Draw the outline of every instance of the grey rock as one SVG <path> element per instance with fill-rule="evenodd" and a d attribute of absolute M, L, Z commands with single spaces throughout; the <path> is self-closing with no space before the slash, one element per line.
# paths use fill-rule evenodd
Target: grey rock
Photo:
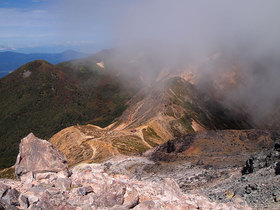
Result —
<path fill-rule="evenodd" d="M 275 170 L 275 174 L 278 175 L 280 174 L 280 160 L 276 165 Z"/>
<path fill-rule="evenodd" d="M 249 187 L 253 190 L 257 190 L 258 186 L 257 188 L 257 184 L 249 184 Z"/>
<path fill-rule="evenodd" d="M 0 198 L 2 198 L 2 196 L 11 188 L 6 185 L 2 183 L 0 183 Z"/>
<path fill-rule="evenodd" d="M 19 198 L 20 205 L 24 207 L 24 208 L 28 208 L 30 204 L 29 205 L 29 201 L 27 197 L 22 194 L 21 194 Z"/>
<path fill-rule="evenodd" d="M 71 187 L 71 183 L 72 183 L 70 179 L 68 178 L 58 178 L 55 182 L 55 186 L 59 188 L 60 190 L 65 192 L 66 191 Z"/>
<path fill-rule="evenodd" d="M 245 192 L 248 194 L 249 194 L 253 191 L 249 188 L 247 188 Z"/>
<path fill-rule="evenodd" d="M 52 204 L 51 203 L 49 199 L 46 199 L 42 198 L 38 203 L 33 206 L 35 207 L 33 208 L 42 210 L 45 209 L 54 209 Z M 32 207 L 31 209 L 33 209 Z"/>
<path fill-rule="evenodd" d="M 201 160 L 199 160 L 199 162 L 198 160 L 196 164 L 199 165 L 203 165 L 203 161 Z"/>
<path fill-rule="evenodd" d="M 42 140 L 36 137 L 31 133 L 28 136 L 22 139 L 19 148 L 19 154 L 18 154 L 15 166 L 15 173 L 19 180 L 23 174 L 30 172 L 34 174 L 37 173 L 51 172 L 55 172 L 66 171 L 68 174 L 68 169 L 67 162 L 63 154 L 57 149 L 49 142 L 45 140 Z"/>
<path fill-rule="evenodd" d="M 110 186 L 101 193 L 103 194 L 95 195 L 94 198 L 94 202 L 96 206 L 101 207 L 112 207 L 116 205 L 122 205 L 124 202 L 124 195 L 126 191 L 125 185 L 124 184 L 117 181 L 113 181 L 113 182 Z"/>
<path fill-rule="evenodd" d="M 242 175 L 241 180 L 242 182 L 246 182 L 247 181 L 247 177 L 243 176 Z"/>
<path fill-rule="evenodd" d="M 15 189 L 10 189 L 2 198 L 2 199 L 6 204 L 14 206 L 18 206 L 20 205 L 18 200 L 20 193 Z"/>
<path fill-rule="evenodd" d="M 93 188 L 91 186 L 87 186 L 85 187 L 84 187 L 86 194 L 88 194 L 94 192 Z"/>
<path fill-rule="evenodd" d="M 1 202 L 1 199 L 0 201 L 0 210 L 5 210 L 5 204 Z"/>
<path fill-rule="evenodd" d="M 92 210 L 93 209 L 91 205 L 87 204 L 85 204 L 81 206 L 81 209 L 84 210 Z"/>
<path fill-rule="evenodd" d="M 279 141 L 275 143 L 274 148 L 275 150 L 280 152 L 280 142 Z"/>
<path fill-rule="evenodd" d="M 45 192 L 49 194 L 51 196 L 52 196 L 56 195 L 60 193 L 60 190 L 56 188 L 49 188 L 51 189 L 47 189 Z"/>
<path fill-rule="evenodd" d="M 234 192 L 235 195 L 238 195 L 242 197 L 245 193 L 245 189 L 244 189 L 240 187 L 241 188 L 237 188 Z"/>
<path fill-rule="evenodd" d="M 133 209 L 137 210 L 145 209 L 148 210 L 159 209 L 159 205 L 153 201 L 147 201 L 143 202 L 138 205 Z"/>
<path fill-rule="evenodd" d="M 2 200 L 0 198 L 0 210 L 3 210 L 1 209 L 6 210 L 16 210 L 19 209 L 15 206 L 10 205 L 6 203 Z"/>
<path fill-rule="evenodd" d="M 275 196 L 276 196 L 280 193 L 276 190 L 274 191 L 273 191 L 272 195 Z"/>
<path fill-rule="evenodd" d="M 86 195 L 86 191 L 84 187 L 79 187 L 77 190 L 77 194 L 81 196 L 82 196 Z"/>

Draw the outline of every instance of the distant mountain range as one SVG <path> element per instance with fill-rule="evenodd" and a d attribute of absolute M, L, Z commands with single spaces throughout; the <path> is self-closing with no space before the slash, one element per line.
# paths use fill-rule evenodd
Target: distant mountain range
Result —
<path fill-rule="evenodd" d="M 61 62 L 84 57 L 88 56 L 88 54 L 77 52 L 72 50 L 68 50 L 61 53 L 53 53 L 55 54 L 47 53 L 37 53 L 27 54 L 8 51 L 2 52 L 0 52 L 0 78 L 4 77 L 5 76 L 10 72 L 31 61 L 36 60 L 45 60 L 53 64 L 56 64 Z"/>

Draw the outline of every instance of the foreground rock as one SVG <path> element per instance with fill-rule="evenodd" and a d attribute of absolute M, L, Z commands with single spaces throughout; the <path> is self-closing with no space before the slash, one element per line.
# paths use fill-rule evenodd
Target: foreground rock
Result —
<path fill-rule="evenodd" d="M 133 209 L 224 209 L 250 209 L 246 203 L 241 199 L 236 199 L 231 202 L 225 203 L 219 203 L 212 202 L 206 197 L 198 191 L 193 194 L 184 194 L 180 189 L 177 183 L 171 179 L 167 178 L 157 182 L 133 180 L 127 176 L 115 174 L 110 176 L 105 171 L 106 166 L 98 164 L 84 164 L 73 168 L 71 177 L 67 178 L 59 178 L 58 176 L 46 177 L 43 179 L 35 179 L 30 186 L 19 181 L 5 180 L 0 180 L 0 185 L 4 192 L 0 194 L 0 204 L 7 208 L 17 207 L 19 208 L 42 209 Z"/>
<path fill-rule="evenodd" d="M 238 197 L 227 203 L 218 203 L 212 202 L 199 191 L 195 191 L 191 194 L 184 194 L 180 189 L 178 185 L 173 179 L 167 178 L 158 181 L 140 180 L 127 176 L 116 173 L 108 173 L 108 165 L 119 165 L 128 158 L 123 158 L 123 160 L 101 164 L 81 164 L 73 168 L 69 176 L 64 176 L 67 170 L 67 166 L 63 158 L 57 150 L 52 147 L 49 143 L 38 139 L 32 135 L 30 135 L 21 141 L 20 152 L 16 167 L 16 172 L 22 181 L 6 180 L 0 180 L 0 209 L 8 208 L 33 209 L 250 209 L 245 201 Z M 136 157 L 128 159 L 131 164 L 138 161 L 148 164 L 155 164 L 144 158 L 139 159 Z M 27 181 L 22 177 L 32 171 L 33 176 Z M 37 159 L 30 157 L 26 157 L 27 153 L 37 155 Z M 44 154 L 39 155 L 39 151 Z M 28 149 L 24 147 L 28 145 Z"/>
<path fill-rule="evenodd" d="M 15 173 L 18 179 L 29 177 L 33 177 L 40 174 L 49 173 L 54 173 L 63 172 L 68 173 L 68 169 L 67 162 L 63 154 L 58 150 L 50 143 L 48 141 L 39 139 L 31 133 L 28 136 L 22 139 L 19 148 L 19 154 L 18 154 L 15 166 Z"/>

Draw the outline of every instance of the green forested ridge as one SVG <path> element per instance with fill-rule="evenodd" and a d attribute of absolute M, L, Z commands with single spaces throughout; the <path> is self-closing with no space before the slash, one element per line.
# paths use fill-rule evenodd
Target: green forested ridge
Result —
<path fill-rule="evenodd" d="M 96 65 L 83 65 L 79 63 L 61 63 L 57 67 L 45 61 L 37 60 L 26 64 L 0 80 L 0 169 L 13 165 L 18 151 L 18 147 L 20 140 L 31 132 L 41 138 L 47 139 L 60 130 L 69 126 L 77 124 L 86 124 L 90 123 L 104 127 L 109 124 L 125 110 L 127 101 L 131 98 L 135 90 L 123 87 L 117 77 L 114 77 L 108 70 L 102 70 Z"/>

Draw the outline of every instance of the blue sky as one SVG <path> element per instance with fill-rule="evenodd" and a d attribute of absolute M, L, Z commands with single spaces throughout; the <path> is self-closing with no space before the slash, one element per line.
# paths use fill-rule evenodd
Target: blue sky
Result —
<path fill-rule="evenodd" d="M 110 42 L 110 38 L 107 32 L 106 25 L 100 23 L 98 19 L 95 21 L 90 21 L 88 26 L 78 21 L 86 21 L 84 16 L 81 20 L 82 13 L 75 15 L 75 10 L 79 11 L 79 8 L 71 8 L 71 0 L 0 0 L 0 51 L 12 50 L 13 51 L 29 53 L 34 52 L 60 52 L 68 49 L 72 49 L 89 53 L 97 51 L 106 48 L 111 47 Z M 75 27 L 73 27 L 72 21 L 74 23 Z M 81 27 L 76 27 L 81 25 Z"/>
<path fill-rule="evenodd" d="M 33 8 L 40 7 L 44 5 L 49 1 L 45 0 L 0 0 L 0 4 L 1 8 Z"/>
<path fill-rule="evenodd" d="M 96 52 L 103 49 L 138 43 L 142 46 L 157 42 L 164 43 L 170 43 L 173 48 L 184 45 L 188 48 L 203 50 L 218 45 L 230 44 L 235 47 L 237 42 L 245 43 L 252 42 L 253 46 L 260 48 L 255 50 L 257 52 L 275 48 L 279 49 L 279 39 L 280 33 L 279 20 L 280 0 L 265 1 L 261 0 L 233 0 L 229 1 L 219 0 L 104 0 L 0 0 L 0 51 L 11 50 L 22 52 L 59 52 L 70 49 L 88 53 Z"/>

